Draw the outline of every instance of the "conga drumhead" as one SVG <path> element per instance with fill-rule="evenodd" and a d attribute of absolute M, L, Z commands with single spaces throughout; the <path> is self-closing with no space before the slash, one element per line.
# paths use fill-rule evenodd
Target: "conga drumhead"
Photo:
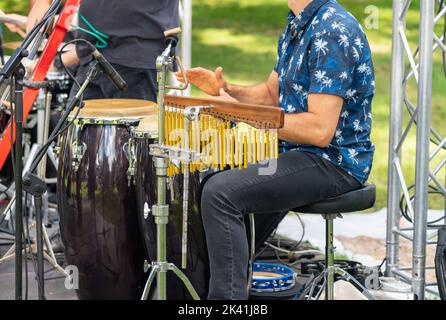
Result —
<path fill-rule="evenodd" d="M 152 115 L 142 119 L 139 123 L 138 127 L 135 130 L 136 132 L 141 133 L 151 133 L 156 134 L 158 131 L 158 116 L 156 115 Z"/>
<path fill-rule="evenodd" d="M 85 101 L 85 105 L 79 113 L 78 117 L 81 118 L 144 118 L 157 115 L 157 105 L 153 102 L 141 100 L 117 99 L 101 99 L 99 100 L 89 100 Z M 76 109 L 72 114 L 73 116 L 78 113 Z"/>

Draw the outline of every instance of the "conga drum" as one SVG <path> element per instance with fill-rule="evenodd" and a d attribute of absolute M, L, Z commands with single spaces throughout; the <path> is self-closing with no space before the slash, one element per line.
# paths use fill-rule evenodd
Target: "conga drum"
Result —
<path fill-rule="evenodd" d="M 74 113 L 69 119 L 72 124 L 62 137 L 59 159 L 58 186 L 58 205 L 61 223 L 61 234 L 65 248 L 66 263 L 77 267 L 79 274 L 79 288 L 76 293 L 80 299 L 139 299 L 142 293 L 146 278 L 144 271 L 144 262 L 147 258 L 138 224 L 138 204 L 134 185 L 130 181 L 127 174 L 129 166 L 129 156 L 127 149 L 132 130 L 143 118 L 155 115 L 157 108 L 152 102 L 129 100 L 89 100 L 76 118 Z"/>

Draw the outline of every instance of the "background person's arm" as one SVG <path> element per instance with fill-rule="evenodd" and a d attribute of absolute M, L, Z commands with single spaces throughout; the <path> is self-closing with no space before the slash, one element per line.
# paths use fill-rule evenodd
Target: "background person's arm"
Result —
<path fill-rule="evenodd" d="M 29 33 L 43 17 L 48 9 L 49 9 L 51 2 L 51 0 L 35 0 L 29 13 L 26 28 L 26 32 Z"/>

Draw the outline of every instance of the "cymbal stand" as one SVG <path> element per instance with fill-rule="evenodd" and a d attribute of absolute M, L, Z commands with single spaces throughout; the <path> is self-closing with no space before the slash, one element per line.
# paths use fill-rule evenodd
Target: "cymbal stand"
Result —
<path fill-rule="evenodd" d="M 174 264 L 167 261 L 167 236 L 166 232 L 169 216 L 169 206 L 166 201 L 167 187 L 167 170 L 169 161 L 175 160 L 183 162 L 187 167 L 191 161 L 195 161 L 198 155 L 194 152 L 164 145 L 165 141 L 165 104 L 164 100 L 166 89 L 181 90 L 187 89 L 188 85 L 187 80 L 185 85 L 180 87 L 172 87 L 167 85 L 167 76 L 168 72 L 173 70 L 174 63 L 177 62 L 181 70 L 184 70 L 181 61 L 173 53 L 178 40 L 176 37 L 167 37 L 167 47 L 163 53 L 157 58 L 158 102 L 158 132 L 159 136 L 158 143 L 150 146 L 150 153 L 154 158 L 157 180 L 157 204 L 153 206 L 152 211 L 157 229 L 157 260 L 150 264 L 151 269 L 141 300 L 147 300 L 151 286 L 156 276 L 157 279 L 158 300 L 167 300 L 167 272 L 172 271 L 183 283 L 194 300 L 200 300 L 198 294 L 190 281 L 184 273 Z M 185 117 L 185 127 L 190 125 L 190 118 Z M 188 182 L 188 170 L 185 174 L 185 182 Z M 184 199 L 187 206 L 188 201 Z M 188 136 L 187 130 L 185 136 Z"/>

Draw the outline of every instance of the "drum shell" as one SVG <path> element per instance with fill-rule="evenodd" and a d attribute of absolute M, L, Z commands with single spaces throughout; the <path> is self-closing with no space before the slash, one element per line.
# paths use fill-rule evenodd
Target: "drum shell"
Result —
<path fill-rule="evenodd" d="M 192 283 L 199 296 L 203 299 L 207 298 L 210 273 L 207 246 L 200 212 L 201 184 L 202 177 L 208 174 L 200 174 L 195 172 L 190 174 L 189 199 L 189 215 L 187 268 L 183 271 Z M 153 215 L 149 214 L 144 217 L 144 208 L 146 203 L 150 210 L 157 200 L 156 177 L 153 160 L 149 153 L 149 145 L 156 142 L 152 139 L 135 139 L 136 143 L 137 168 L 135 176 L 135 182 L 139 214 L 140 227 L 149 257 L 152 262 L 157 260 L 156 226 Z M 181 267 L 182 222 L 183 206 L 183 175 L 180 174 L 170 178 L 166 195 L 166 199 L 169 206 L 169 222 L 167 226 L 167 258 L 169 262 L 174 263 L 177 267 Z M 169 300 L 189 300 L 191 297 L 182 283 L 171 271 L 167 277 L 167 294 Z M 172 193 L 175 199 L 171 198 Z"/>
<path fill-rule="evenodd" d="M 129 128 L 124 125 L 85 125 L 80 134 L 80 141 L 88 146 L 77 171 L 72 168 L 72 147 L 71 142 L 76 128 L 73 124 L 64 136 L 60 156 L 58 179 L 58 201 L 61 223 L 61 233 L 64 245 L 67 264 L 76 266 L 79 271 L 79 288 L 77 292 L 79 299 L 138 299 L 141 295 L 146 276 L 143 269 L 146 256 L 138 227 L 135 188 L 128 185 L 127 171 L 129 163 L 122 149 L 130 137 Z"/>

